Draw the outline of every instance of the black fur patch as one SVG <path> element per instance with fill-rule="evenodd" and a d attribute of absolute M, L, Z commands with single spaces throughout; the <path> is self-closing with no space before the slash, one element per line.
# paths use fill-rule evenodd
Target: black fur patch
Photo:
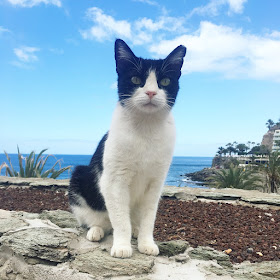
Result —
<path fill-rule="evenodd" d="M 77 166 L 73 172 L 70 182 L 69 191 L 69 201 L 72 206 L 79 205 L 79 201 L 77 199 L 77 195 L 85 199 L 87 203 L 93 210 L 104 211 L 106 210 L 105 202 L 99 188 L 99 179 L 103 171 L 103 158 L 104 146 L 108 136 L 108 133 L 104 135 L 104 136 L 100 142 L 88 166 Z"/>

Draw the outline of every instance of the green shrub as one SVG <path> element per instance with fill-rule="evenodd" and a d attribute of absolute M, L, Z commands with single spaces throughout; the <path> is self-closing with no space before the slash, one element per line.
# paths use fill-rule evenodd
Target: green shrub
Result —
<path fill-rule="evenodd" d="M 47 177 L 55 179 L 61 174 L 67 170 L 71 170 L 71 166 L 66 166 L 68 167 L 61 168 L 61 160 L 57 160 L 51 168 L 45 171 L 43 170 L 47 161 L 51 157 L 56 158 L 52 155 L 43 156 L 42 154 L 48 149 L 44 149 L 36 156 L 33 150 L 24 160 L 17 146 L 18 154 L 18 158 L 20 170 L 18 171 L 15 170 L 11 162 L 9 155 L 4 150 L 8 163 L 5 162 L 1 164 L 0 169 L 0 173 L 2 168 L 6 168 L 5 176 L 16 177 L 23 177 L 27 178 L 28 177 L 47 178 Z M 59 166 L 59 170 L 54 170 L 57 165 Z"/>
<path fill-rule="evenodd" d="M 256 176 L 254 171 L 252 170 L 248 170 L 231 165 L 229 169 L 223 169 L 216 171 L 214 176 L 210 177 L 213 181 L 213 185 L 218 188 L 232 188 L 245 189 L 249 190 L 251 189 L 255 189 L 261 185 L 259 184 L 258 184 L 261 180 L 259 176 Z"/>

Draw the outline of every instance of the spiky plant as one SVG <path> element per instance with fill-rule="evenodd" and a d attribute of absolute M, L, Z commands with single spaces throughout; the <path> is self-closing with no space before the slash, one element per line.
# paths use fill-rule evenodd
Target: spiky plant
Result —
<path fill-rule="evenodd" d="M 255 189 L 260 186 L 260 181 L 261 181 L 260 177 L 255 175 L 255 171 L 251 170 L 248 170 L 231 165 L 229 169 L 222 169 L 215 172 L 215 175 L 211 177 L 214 186 L 218 188 L 229 188 L 246 189 L 248 190 Z"/>
<path fill-rule="evenodd" d="M 2 168 L 6 168 L 6 176 L 15 177 L 28 177 L 47 178 L 47 177 L 55 179 L 61 174 L 67 170 L 70 170 L 71 166 L 66 166 L 68 167 L 61 168 L 61 160 L 57 160 L 51 168 L 45 171 L 43 170 L 50 156 L 56 158 L 52 155 L 48 155 L 44 157 L 43 154 L 47 149 L 43 149 L 36 157 L 34 150 L 25 159 L 19 151 L 19 147 L 17 147 L 18 152 L 19 170 L 20 171 L 16 171 L 13 166 L 10 158 L 6 151 L 4 152 L 8 161 L 8 165 L 6 162 L 2 163 L 0 167 L 0 172 Z M 57 165 L 59 166 L 59 170 L 54 170 Z"/>

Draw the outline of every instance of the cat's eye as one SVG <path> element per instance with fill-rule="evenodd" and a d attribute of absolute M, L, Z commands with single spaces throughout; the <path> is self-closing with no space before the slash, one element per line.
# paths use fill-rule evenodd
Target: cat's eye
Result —
<path fill-rule="evenodd" d="M 136 85 L 142 84 L 141 83 L 141 79 L 139 77 L 135 76 L 134 75 L 131 79 L 131 82 Z"/>
<path fill-rule="evenodd" d="M 160 81 L 160 85 L 164 86 L 168 86 L 170 83 L 170 79 L 169 78 L 165 78 Z"/>

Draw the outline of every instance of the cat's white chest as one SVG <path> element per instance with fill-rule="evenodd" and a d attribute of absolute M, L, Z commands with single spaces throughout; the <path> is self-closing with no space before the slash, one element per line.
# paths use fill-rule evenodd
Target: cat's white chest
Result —
<path fill-rule="evenodd" d="M 171 162 L 175 140 L 175 127 L 173 118 L 171 113 L 163 119 L 155 119 L 143 118 L 138 121 L 129 119 L 120 104 L 118 105 L 114 113 L 113 119 L 108 138 L 105 145 L 103 162 L 105 173 L 113 178 L 123 180 L 129 183 L 134 197 L 141 196 L 147 186 L 152 182 L 156 180 L 164 182 L 167 173 Z"/>
<path fill-rule="evenodd" d="M 114 114 L 108 138 L 106 142 L 104 156 L 106 165 L 106 160 L 117 160 L 120 164 L 125 165 L 135 166 L 139 170 L 149 169 L 150 165 L 164 163 L 164 161 L 170 161 L 172 156 L 175 142 L 175 127 L 173 117 L 170 111 L 167 116 L 164 116 L 164 120 L 153 118 L 153 116 L 139 119 L 140 120 L 134 119 L 126 114 L 124 109 L 118 104 Z"/>

